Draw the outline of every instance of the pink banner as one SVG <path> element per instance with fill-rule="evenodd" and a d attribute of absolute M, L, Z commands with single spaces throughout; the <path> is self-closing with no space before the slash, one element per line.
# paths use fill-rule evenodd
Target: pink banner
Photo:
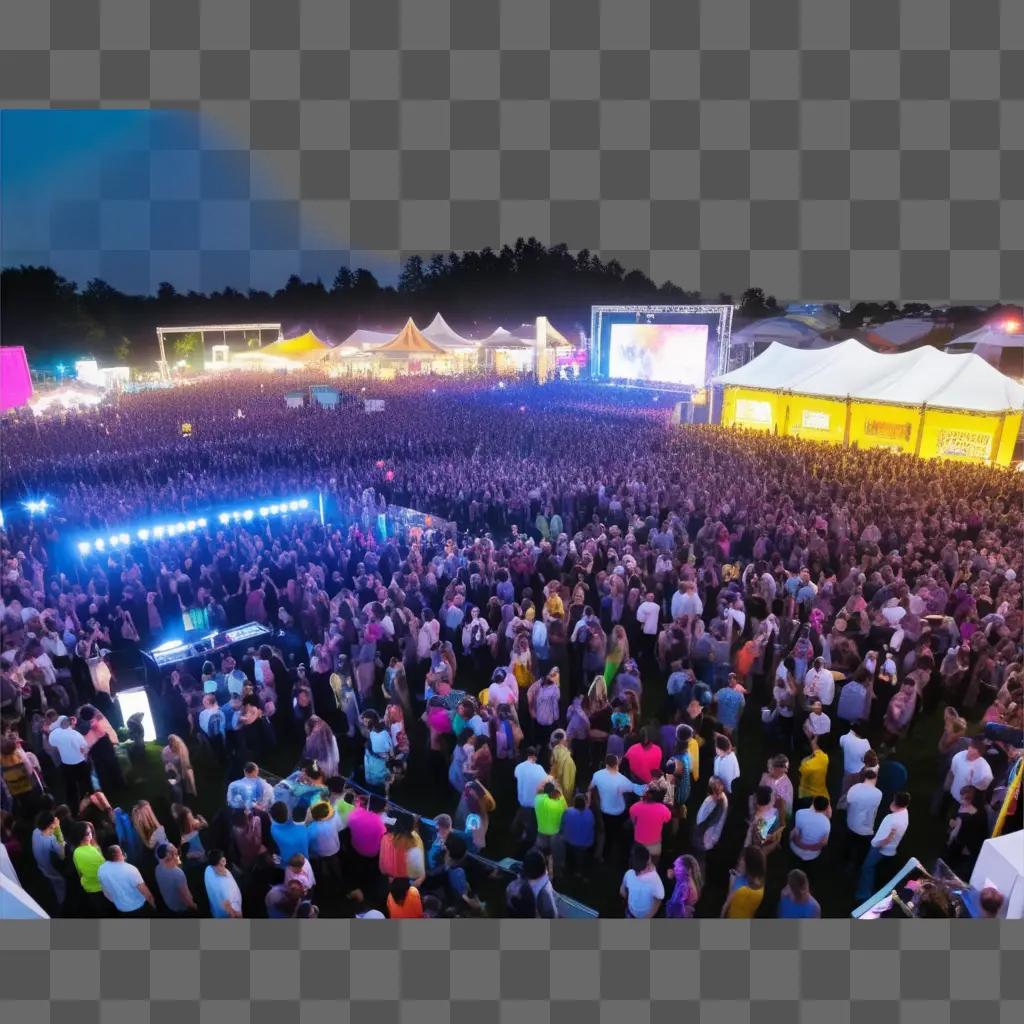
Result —
<path fill-rule="evenodd" d="M 0 412 L 25 405 L 32 395 L 33 389 L 25 349 L 20 347 L 0 347 Z"/>

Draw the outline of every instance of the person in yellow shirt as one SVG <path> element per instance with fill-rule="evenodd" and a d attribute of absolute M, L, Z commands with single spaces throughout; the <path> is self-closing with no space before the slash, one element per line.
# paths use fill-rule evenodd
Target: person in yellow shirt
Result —
<path fill-rule="evenodd" d="M 763 901 L 766 872 L 766 858 L 762 849 L 754 847 L 746 847 L 742 852 L 738 869 L 731 872 L 730 891 L 722 908 L 721 917 L 732 919 L 752 919 Z"/>
<path fill-rule="evenodd" d="M 819 796 L 828 798 L 827 775 L 829 764 L 829 756 L 819 749 L 817 737 L 810 737 L 811 754 L 801 761 L 799 768 L 799 779 L 798 800 L 805 800 L 810 801 Z"/>

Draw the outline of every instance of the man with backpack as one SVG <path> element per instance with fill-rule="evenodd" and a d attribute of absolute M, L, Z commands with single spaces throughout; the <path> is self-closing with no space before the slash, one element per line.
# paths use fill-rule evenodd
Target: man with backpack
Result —
<path fill-rule="evenodd" d="M 559 915 L 557 905 L 557 898 L 549 877 L 546 859 L 539 849 L 531 849 L 525 854 L 519 876 L 510 883 L 506 890 L 506 906 L 509 917 L 523 919 L 557 919 Z"/>
<path fill-rule="evenodd" d="M 551 735 L 560 715 L 560 670 L 555 666 L 541 679 L 534 682 L 527 691 L 527 701 L 530 715 L 534 723 L 533 743 L 542 749 L 546 749 Z"/>

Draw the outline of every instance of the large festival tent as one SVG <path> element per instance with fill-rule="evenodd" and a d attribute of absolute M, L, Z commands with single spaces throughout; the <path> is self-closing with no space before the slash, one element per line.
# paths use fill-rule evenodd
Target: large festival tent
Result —
<path fill-rule="evenodd" d="M 22 886 L 5 845 L 0 844 L 0 920 L 31 920 L 48 919 L 49 916 L 42 906 L 29 895 Z"/>
<path fill-rule="evenodd" d="M 1009 465 L 1024 412 L 1024 386 L 1006 377 L 975 354 L 950 355 L 929 347 L 892 355 L 879 354 L 852 339 L 825 350 L 801 351 L 777 343 L 742 367 L 714 380 L 723 387 L 722 424 L 771 431 L 784 435 L 864 447 L 883 447 L 927 457 L 942 457 Z"/>
<path fill-rule="evenodd" d="M 340 345 L 335 347 L 329 354 L 329 359 L 347 358 L 354 352 L 364 351 L 375 348 L 388 342 L 395 336 L 395 331 L 380 331 L 368 329 L 357 329 L 350 334 Z"/>

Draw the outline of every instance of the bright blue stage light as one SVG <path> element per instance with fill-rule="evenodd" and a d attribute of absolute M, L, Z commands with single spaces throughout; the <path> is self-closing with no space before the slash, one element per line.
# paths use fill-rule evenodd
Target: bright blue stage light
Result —
<path fill-rule="evenodd" d="M 77 543 L 78 551 L 83 555 L 93 550 L 100 551 L 130 546 L 133 537 L 139 541 L 160 540 L 206 529 L 209 520 L 205 517 L 198 516 L 192 519 L 136 528 L 129 532 L 121 532 L 82 540 Z M 263 518 L 308 510 L 312 504 L 308 497 L 276 500 L 271 504 L 210 514 L 219 523 L 226 526 L 232 523 L 251 523 L 257 516 Z M 44 499 L 25 504 L 25 508 L 38 512 L 50 507 Z"/>
<path fill-rule="evenodd" d="M 49 506 L 47 499 L 39 499 L 37 500 L 29 500 L 22 503 L 24 508 L 31 514 L 44 514 Z"/>

